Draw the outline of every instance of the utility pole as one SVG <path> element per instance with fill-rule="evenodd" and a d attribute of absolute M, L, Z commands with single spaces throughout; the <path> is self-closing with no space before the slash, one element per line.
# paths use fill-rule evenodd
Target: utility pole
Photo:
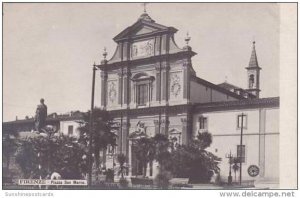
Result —
<path fill-rule="evenodd" d="M 92 185 L 92 149 L 93 131 L 93 117 L 94 105 L 94 101 L 95 83 L 95 74 L 97 69 L 95 64 L 94 62 L 93 69 L 92 86 L 91 103 L 90 117 L 89 124 L 89 146 L 88 165 L 88 185 L 90 189 Z"/>
<path fill-rule="evenodd" d="M 245 115 L 242 113 L 241 116 L 241 125 L 240 129 L 241 127 L 240 142 L 239 156 L 240 164 L 240 179 L 239 177 L 240 181 L 240 185 L 242 185 L 242 152 L 243 148 L 242 150 L 243 144 L 243 119 Z"/>

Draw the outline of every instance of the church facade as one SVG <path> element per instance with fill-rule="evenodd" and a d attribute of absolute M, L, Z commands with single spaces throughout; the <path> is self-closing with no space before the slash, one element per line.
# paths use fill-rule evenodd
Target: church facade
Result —
<path fill-rule="evenodd" d="M 247 159 L 243 173 L 244 177 L 249 177 L 246 167 L 251 164 L 257 165 L 261 171 L 261 175 L 266 176 L 269 161 L 265 160 L 267 150 L 266 145 L 271 141 L 278 142 L 279 134 L 279 127 L 272 129 L 272 139 L 266 135 L 266 121 L 278 122 L 279 110 L 279 97 L 259 99 L 260 87 L 259 77 L 261 69 L 258 65 L 254 43 L 249 65 L 246 69 L 248 74 L 248 89 L 243 89 L 225 82 L 218 85 L 209 82 L 196 76 L 192 63 L 192 57 L 196 55 L 188 44 L 190 37 L 185 37 L 186 45 L 182 49 L 176 45 L 174 38 L 177 29 L 156 23 L 145 11 L 139 18 L 137 22 L 127 28 L 113 38 L 117 45 L 115 52 L 110 60 L 106 60 L 107 52 L 103 53 L 104 59 L 98 67 L 101 71 L 101 107 L 109 111 L 120 124 L 118 139 L 117 153 L 124 153 L 127 157 L 129 167 L 129 175 L 139 174 L 141 170 L 136 162 L 130 137 L 133 133 L 142 132 L 151 137 L 158 133 L 164 134 L 170 138 L 175 138 L 178 144 L 187 144 L 198 132 L 207 131 L 213 134 L 213 144 L 210 149 L 216 155 L 223 158 L 220 166 L 222 176 L 228 176 L 228 162 L 224 155 L 230 151 L 235 154 L 239 143 L 239 126 L 235 123 L 239 123 L 239 116 L 243 111 L 248 116 L 245 120 L 246 125 L 244 141 L 246 145 L 243 153 L 251 155 Z M 267 151 L 273 156 L 269 163 L 279 163 L 277 157 L 278 144 L 273 150 Z M 155 176 L 157 169 L 157 164 L 153 163 L 149 167 L 148 176 Z M 251 147 L 260 149 L 253 153 Z M 272 170 L 277 169 L 277 174 L 279 168 L 274 166 Z M 254 141 L 247 140 L 250 136 Z M 278 179 L 278 175 L 273 178 Z"/>

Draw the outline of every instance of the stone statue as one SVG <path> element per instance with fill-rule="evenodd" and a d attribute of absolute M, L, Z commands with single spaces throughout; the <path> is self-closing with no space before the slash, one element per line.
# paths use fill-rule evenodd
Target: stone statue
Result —
<path fill-rule="evenodd" d="M 144 122 L 138 121 L 137 125 L 136 126 L 136 132 L 139 134 L 144 134 L 142 133 L 146 134 L 146 127 Z"/>
<path fill-rule="evenodd" d="M 40 100 L 40 104 L 37 106 L 35 118 L 35 127 L 38 132 L 41 132 L 41 128 L 42 130 L 46 125 L 47 111 L 47 107 L 44 103 L 44 99 L 43 98 Z"/>

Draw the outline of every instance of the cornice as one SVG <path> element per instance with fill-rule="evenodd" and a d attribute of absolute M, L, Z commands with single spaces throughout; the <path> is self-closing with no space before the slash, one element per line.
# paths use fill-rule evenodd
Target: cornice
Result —
<path fill-rule="evenodd" d="M 268 108 L 279 108 L 280 104 L 280 98 L 278 97 L 272 97 L 270 98 L 249 99 L 244 99 L 236 101 L 219 102 L 196 104 L 194 104 L 193 113 L 206 112 L 221 111 L 236 110 L 247 109 Z"/>
<path fill-rule="evenodd" d="M 147 114 L 145 115 L 154 114 L 159 114 L 159 113 L 163 114 L 168 113 L 187 112 L 191 110 L 192 109 L 191 105 L 187 104 L 183 105 L 169 106 L 160 106 L 144 108 L 136 109 L 124 109 L 114 110 L 110 111 L 111 115 L 119 115 L 127 113 L 125 114 L 129 115 L 142 115 Z"/>
<path fill-rule="evenodd" d="M 142 58 L 133 60 L 129 60 L 121 61 L 110 63 L 100 65 L 96 66 L 102 70 L 109 70 L 116 69 L 124 65 L 133 66 L 134 66 L 147 63 L 148 64 L 160 62 L 167 61 L 171 59 L 178 59 L 189 58 L 195 55 L 196 55 L 196 53 L 192 51 L 182 51 L 177 53 L 167 54 L 158 55 Z"/>

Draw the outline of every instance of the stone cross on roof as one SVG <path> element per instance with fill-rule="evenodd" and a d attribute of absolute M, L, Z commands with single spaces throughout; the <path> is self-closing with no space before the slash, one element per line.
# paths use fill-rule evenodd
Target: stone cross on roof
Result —
<path fill-rule="evenodd" d="M 147 11 L 146 8 L 147 4 L 150 4 L 148 3 L 142 3 L 142 4 L 144 8 L 144 13 L 148 12 Z"/>

